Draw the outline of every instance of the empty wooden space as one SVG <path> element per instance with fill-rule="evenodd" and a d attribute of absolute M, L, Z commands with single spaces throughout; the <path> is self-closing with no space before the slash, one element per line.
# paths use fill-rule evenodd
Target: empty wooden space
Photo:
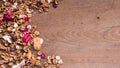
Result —
<path fill-rule="evenodd" d="M 42 52 L 43 51 L 49 55 L 56 54 L 56 55 L 60 55 L 64 62 L 64 64 L 60 67 L 63 68 L 120 68 L 120 0 L 63 0 L 62 2 L 57 9 L 50 9 L 48 13 L 42 14 L 40 14 L 34 13 L 34 15 L 32 19 L 32 23 L 30 24 L 35 24 L 39 27 L 37 28 L 40 32 L 40 36 L 44 38 L 44 44 L 42 48 Z"/>

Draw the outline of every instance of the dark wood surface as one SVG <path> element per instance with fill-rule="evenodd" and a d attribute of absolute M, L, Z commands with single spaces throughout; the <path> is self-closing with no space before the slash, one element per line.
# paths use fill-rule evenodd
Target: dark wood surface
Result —
<path fill-rule="evenodd" d="M 53 54 L 60 55 L 64 62 L 64 64 L 60 67 L 63 68 L 120 68 L 120 0 L 63 0 L 63 2 L 61 3 L 57 9 L 53 9 L 52 7 L 48 13 L 40 14 L 34 13 L 34 15 L 32 19 L 32 24 L 36 24 L 38 27 L 39 32 L 40 30 L 40 37 L 44 38 L 44 44 L 42 48 L 42 52 L 43 50 L 46 54 L 51 55 Z"/>

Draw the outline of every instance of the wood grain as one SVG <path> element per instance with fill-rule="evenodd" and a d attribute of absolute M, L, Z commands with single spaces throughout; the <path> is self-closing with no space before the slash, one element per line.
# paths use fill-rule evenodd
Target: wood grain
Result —
<path fill-rule="evenodd" d="M 44 39 L 45 40 L 42 50 L 49 55 L 53 54 L 60 55 L 64 61 L 64 63 L 62 66 L 62 68 L 120 68 L 120 23 L 120 4 L 119 6 L 120 0 L 64 0 L 59 6 L 57 9 L 49 9 L 51 10 L 47 13 L 43 14 L 34 13 L 34 17 L 32 18 L 32 22 L 34 22 L 30 24 L 34 24 L 38 25 L 38 30 L 40 31 L 41 35 Z"/>

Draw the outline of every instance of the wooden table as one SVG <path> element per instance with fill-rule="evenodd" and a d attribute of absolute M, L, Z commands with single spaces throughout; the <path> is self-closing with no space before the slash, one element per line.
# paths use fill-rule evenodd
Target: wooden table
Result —
<path fill-rule="evenodd" d="M 51 55 L 53 54 L 60 55 L 64 62 L 64 64 L 60 67 L 63 68 L 120 68 L 120 0 L 65 0 L 59 5 L 60 6 L 56 9 L 51 8 L 49 12 L 44 14 L 39 14 L 35 13 L 32 21 L 32 24 L 34 24 L 38 25 L 38 29 L 40 32 L 40 37 L 44 38 L 44 44 L 42 48 L 42 52 L 43 50 L 46 54 Z"/>

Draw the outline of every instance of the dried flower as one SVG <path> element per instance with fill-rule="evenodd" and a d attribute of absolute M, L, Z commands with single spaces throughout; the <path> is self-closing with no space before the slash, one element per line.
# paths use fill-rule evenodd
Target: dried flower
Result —
<path fill-rule="evenodd" d="M 31 25 L 28 25 L 27 28 L 30 29 L 32 28 Z"/>
<path fill-rule="evenodd" d="M 54 0 L 45 0 L 49 3 L 50 3 Z"/>
<path fill-rule="evenodd" d="M 61 58 L 58 62 L 58 64 L 63 64 L 63 60 L 62 62 Z"/>
<path fill-rule="evenodd" d="M 55 8 L 57 8 L 59 6 L 55 3 L 54 3 L 51 5 Z"/>
<path fill-rule="evenodd" d="M 1 19 L 0 22 L 1 25 L 3 23 Z"/>
<path fill-rule="evenodd" d="M 16 45 L 16 49 L 20 49 L 20 46 L 18 45 Z"/>
<path fill-rule="evenodd" d="M 46 57 L 45 53 L 42 53 L 41 58 L 44 58 L 42 59 L 46 58 Z"/>
<path fill-rule="evenodd" d="M 39 10 L 40 12 L 44 12 L 48 11 L 49 8 L 51 4 L 52 4 L 54 8 L 57 8 L 59 0 L 2 0 L 3 3 L 1 3 L 0 12 L 0 24 L 2 24 L 2 26 L 0 26 L 0 35 L 2 43 L 0 46 L 1 52 L 0 50 L 0 55 L 2 59 L 0 61 L 0 68 L 5 68 L 5 66 L 9 66 L 11 68 L 31 68 L 29 67 L 35 68 L 42 67 L 42 64 L 41 59 L 45 59 L 46 57 L 45 52 L 44 54 L 41 50 L 41 47 L 43 43 L 44 40 L 43 39 L 38 37 L 40 33 L 36 30 L 36 26 L 32 25 L 28 25 L 30 24 L 27 22 L 31 22 L 30 18 L 32 17 L 32 13 L 34 10 L 35 9 Z M 62 63 L 62 59 L 61 61 L 60 56 L 57 56 L 53 55 L 55 56 L 50 56 L 44 66 L 47 67 L 51 68 L 50 67 L 54 68 L 58 67 L 58 65 Z M 34 54 L 32 53 L 37 52 L 37 57 L 36 54 Z M 33 49 L 32 47 L 33 44 Z"/>
<path fill-rule="evenodd" d="M 24 17 L 24 20 L 25 22 L 30 20 L 29 19 L 28 17 Z"/>
<path fill-rule="evenodd" d="M 9 10 L 8 11 L 8 15 L 11 15 L 9 16 L 13 15 L 13 11 Z"/>
<path fill-rule="evenodd" d="M 24 32 L 28 32 L 29 29 L 27 28 L 25 28 Z"/>
<path fill-rule="evenodd" d="M 31 64 L 30 61 L 25 61 L 25 66 L 29 66 Z"/>
<path fill-rule="evenodd" d="M 16 23 L 14 23 L 14 27 L 17 28 L 18 26 L 18 24 Z"/>
<path fill-rule="evenodd" d="M 60 56 L 56 56 L 56 59 L 59 60 L 60 60 Z"/>
<path fill-rule="evenodd" d="M 36 5 L 38 7 L 39 7 L 43 4 L 41 2 L 37 2 Z"/>
<path fill-rule="evenodd" d="M 13 37 L 12 38 L 13 42 L 17 41 L 17 37 L 15 36 Z"/>
<path fill-rule="evenodd" d="M 28 33 L 26 33 L 25 35 L 24 33 L 23 42 L 28 43 L 30 41 L 31 37 L 32 36 Z"/>
<path fill-rule="evenodd" d="M 7 35 L 4 35 L 2 38 L 10 43 L 12 43 L 11 38 L 10 40 L 11 37 Z"/>

